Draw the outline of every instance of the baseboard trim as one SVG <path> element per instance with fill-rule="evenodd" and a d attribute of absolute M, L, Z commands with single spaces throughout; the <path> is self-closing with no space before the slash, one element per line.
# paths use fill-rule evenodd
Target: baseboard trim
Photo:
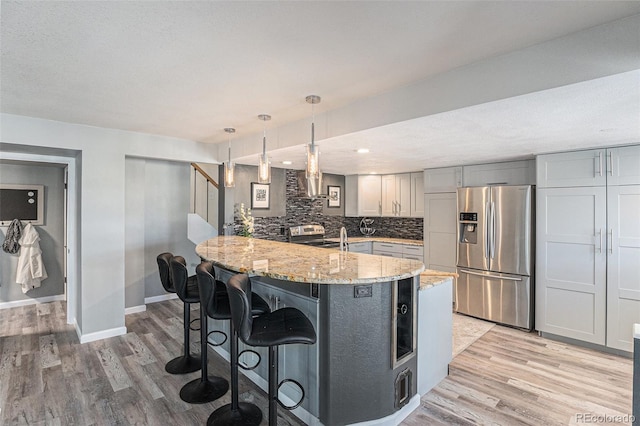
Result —
<path fill-rule="evenodd" d="M 36 304 L 47 303 L 57 301 L 66 301 L 66 295 L 62 294 L 60 295 L 46 296 L 44 297 L 6 302 L 0 302 L 0 309 L 8 309 L 16 307 L 32 305 Z"/>
<path fill-rule="evenodd" d="M 135 306 L 127 308 L 125 308 L 125 315 L 127 315 L 142 312 L 146 311 L 146 305 L 138 305 L 140 306 Z"/>
<path fill-rule="evenodd" d="M 117 336 L 123 335 L 127 333 L 126 327 L 118 327 L 114 328 L 91 333 L 84 334 L 80 335 L 80 343 L 82 344 L 104 339 Z"/>
<path fill-rule="evenodd" d="M 160 302 L 168 300 L 176 299 L 179 297 L 174 293 L 167 293 L 165 294 L 157 296 L 149 297 L 148 297 L 144 299 L 145 304 Z"/>

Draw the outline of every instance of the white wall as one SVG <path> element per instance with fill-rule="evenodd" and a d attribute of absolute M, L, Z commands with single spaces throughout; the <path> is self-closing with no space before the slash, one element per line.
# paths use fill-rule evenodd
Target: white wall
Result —
<path fill-rule="evenodd" d="M 188 162 L 195 161 L 214 163 L 218 162 L 211 146 L 192 141 L 53 121 L 8 114 L 0 114 L 0 143 L 13 145 L 10 149 L 25 152 L 45 154 L 53 148 L 80 152 L 79 179 L 81 183 L 79 202 L 80 214 L 80 245 L 78 254 L 80 274 L 78 282 L 80 298 L 78 302 L 79 309 L 76 318 L 79 331 L 88 340 L 124 333 L 125 283 L 125 156 L 153 158 Z"/>

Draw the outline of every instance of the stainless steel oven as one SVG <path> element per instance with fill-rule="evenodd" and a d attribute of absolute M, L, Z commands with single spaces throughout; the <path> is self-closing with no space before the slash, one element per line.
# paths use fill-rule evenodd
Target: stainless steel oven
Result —
<path fill-rule="evenodd" d="M 289 242 L 304 245 L 328 248 L 339 248 L 340 244 L 338 241 L 328 240 L 325 237 L 325 230 L 324 226 L 316 224 L 310 224 L 306 225 L 300 225 L 289 228 Z"/>

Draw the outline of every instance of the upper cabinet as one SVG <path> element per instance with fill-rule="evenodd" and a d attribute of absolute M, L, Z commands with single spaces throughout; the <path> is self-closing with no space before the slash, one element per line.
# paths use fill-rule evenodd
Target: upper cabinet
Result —
<path fill-rule="evenodd" d="M 381 176 L 381 204 L 382 216 L 409 217 L 411 204 L 411 179 L 409 173 L 394 175 L 385 175 Z"/>
<path fill-rule="evenodd" d="M 345 215 L 353 217 L 366 216 L 413 217 L 423 217 L 423 197 L 422 172 L 416 173 L 407 173 L 391 175 L 357 175 L 346 176 L 345 182 L 346 192 Z"/>
<path fill-rule="evenodd" d="M 571 152 L 556 154 L 541 155 L 537 157 L 537 184 L 539 188 L 626 185 L 640 184 L 640 146 L 632 146 Z"/>
<path fill-rule="evenodd" d="M 457 188 L 462 187 L 462 167 L 449 167 L 447 168 L 425 169 L 423 173 L 424 179 L 423 189 L 425 193 L 445 193 L 456 192 Z"/>
<path fill-rule="evenodd" d="M 424 218 L 424 181 L 422 172 L 410 173 L 411 183 L 411 201 L 410 216 Z"/>
<path fill-rule="evenodd" d="M 536 183 L 535 166 L 535 160 L 526 160 L 524 161 L 517 161 L 464 166 L 463 171 L 463 183 L 465 187 L 500 185 L 532 185 Z"/>

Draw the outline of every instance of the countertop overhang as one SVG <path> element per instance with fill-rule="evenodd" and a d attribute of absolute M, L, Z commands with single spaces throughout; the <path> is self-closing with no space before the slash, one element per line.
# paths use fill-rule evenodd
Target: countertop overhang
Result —
<path fill-rule="evenodd" d="M 420 261 L 365 254 L 342 252 L 338 249 L 322 248 L 236 236 L 219 236 L 196 245 L 196 252 L 201 258 L 212 262 L 217 266 L 234 272 L 245 273 L 251 276 L 263 276 L 278 280 L 322 284 L 362 284 L 393 281 L 413 277 L 420 274 L 426 267 Z"/>

